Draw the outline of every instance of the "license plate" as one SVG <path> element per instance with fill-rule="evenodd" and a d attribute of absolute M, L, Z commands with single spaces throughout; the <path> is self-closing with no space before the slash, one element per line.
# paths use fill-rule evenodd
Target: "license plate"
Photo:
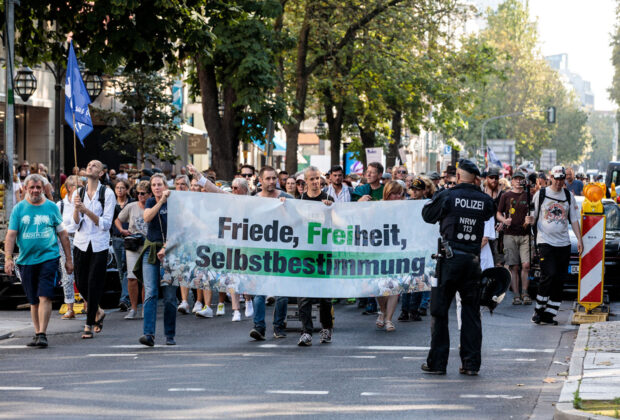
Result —
<path fill-rule="evenodd" d="M 579 266 L 577 265 L 572 265 L 570 266 L 569 267 L 569 273 L 572 274 L 579 274 Z"/>

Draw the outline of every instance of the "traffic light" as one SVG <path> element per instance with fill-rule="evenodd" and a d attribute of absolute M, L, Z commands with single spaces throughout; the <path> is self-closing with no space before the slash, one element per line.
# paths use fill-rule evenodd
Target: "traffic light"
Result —
<path fill-rule="evenodd" d="M 546 112 L 547 122 L 551 124 L 557 123 L 556 122 L 556 107 L 552 106 L 548 106 L 550 107 L 547 107 Z"/>

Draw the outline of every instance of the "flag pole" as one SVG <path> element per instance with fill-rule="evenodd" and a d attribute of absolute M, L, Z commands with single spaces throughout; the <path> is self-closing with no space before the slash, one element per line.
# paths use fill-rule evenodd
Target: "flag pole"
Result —
<path fill-rule="evenodd" d="M 73 113 L 73 140 L 74 158 L 75 166 L 73 167 L 78 167 L 77 158 L 76 138 L 75 121 L 75 113 Z"/>

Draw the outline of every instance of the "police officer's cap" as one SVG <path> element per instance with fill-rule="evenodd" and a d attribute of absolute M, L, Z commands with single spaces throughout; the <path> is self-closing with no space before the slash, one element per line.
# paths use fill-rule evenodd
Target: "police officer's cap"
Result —
<path fill-rule="evenodd" d="M 441 179 L 440 175 L 436 172 L 432 172 L 429 174 L 429 178 L 434 181 L 436 180 L 440 180 Z"/>
<path fill-rule="evenodd" d="M 481 174 L 477 166 L 471 161 L 467 159 L 461 159 L 459 162 L 458 168 L 477 176 L 480 176 Z"/>

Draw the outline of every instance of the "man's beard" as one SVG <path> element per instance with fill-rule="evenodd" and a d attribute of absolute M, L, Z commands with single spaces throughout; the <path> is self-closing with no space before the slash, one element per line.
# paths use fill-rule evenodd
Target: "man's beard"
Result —
<path fill-rule="evenodd" d="M 43 195 L 41 194 L 37 195 L 39 196 L 34 196 L 28 193 L 27 192 L 25 198 L 29 201 L 33 203 L 38 203 L 42 201 L 43 199 Z"/>

